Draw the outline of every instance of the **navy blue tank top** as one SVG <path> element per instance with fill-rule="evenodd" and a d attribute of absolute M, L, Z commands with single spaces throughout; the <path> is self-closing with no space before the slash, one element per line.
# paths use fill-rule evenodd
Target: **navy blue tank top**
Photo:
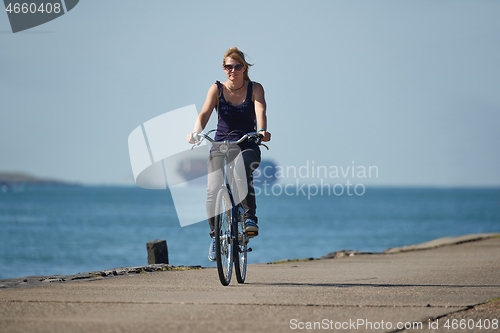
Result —
<path fill-rule="evenodd" d="M 250 81 L 248 85 L 246 97 L 243 103 L 239 105 L 233 105 L 225 100 L 223 92 L 222 82 L 216 81 L 219 93 L 218 118 L 217 129 L 215 137 L 215 141 L 220 141 L 229 140 L 234 141 L 239 139 L 243 135 L 249 132 L 256 132 L 256 120 L 254 104 L 252 100 L 253 82 Z M 254 148 L 258 148 L 257 144 L 250 142 L 245 142 L 240 145 L 241 149 Z"/>

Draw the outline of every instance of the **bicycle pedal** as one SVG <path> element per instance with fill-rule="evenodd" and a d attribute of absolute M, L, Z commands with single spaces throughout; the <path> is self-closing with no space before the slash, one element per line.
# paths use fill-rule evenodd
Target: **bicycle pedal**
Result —
<path fill-rule="evenodd" d="M 258 236 L 258 231 L 247 231 L 246 233 L 248 237 L 253 237 Z"/>
<path fill-rule="evenodd" d="M 247 251 L 248 252 L 252 252 L 252 248 L 248 248 Z"/>

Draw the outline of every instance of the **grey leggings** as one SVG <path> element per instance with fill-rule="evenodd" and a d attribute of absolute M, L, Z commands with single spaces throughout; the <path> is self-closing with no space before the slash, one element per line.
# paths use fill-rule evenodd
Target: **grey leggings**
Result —
<path fill-rule="evenodd" d="M 234 200 L 241 203 L 245 212 L 245 219 L 249 218 L 257 222 L 255 194 L 253 184 L 253 172 L 260 166 L 261 156 L 259 149 L 246 149 L 242 151 L 237 147 L 230 149 L 229 155 L 227 160 L 233 167 L 234 172 L 227 176 L 234 177 L 237 188 L 232 189 Z M 207 200 L 206 205 L 209 227 L 210 225 L 210 234 L 213 238 L 215 231 L 215 207 L 217 194 L 224 182 L 221 170 L 224 162 L 225 154 L 216 149 L 211 150 L 208 162 L 208 177 Z"/>

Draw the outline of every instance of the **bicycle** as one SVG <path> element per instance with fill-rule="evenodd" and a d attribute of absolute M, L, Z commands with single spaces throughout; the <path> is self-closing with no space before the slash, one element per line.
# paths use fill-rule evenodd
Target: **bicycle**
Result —
<path fill-rule="evenodd" d="M 253 250 L 248 247 L 248 243 L 253 234 L 245 232 L 245 226 L 244 211 L 241 202 L 235 203 L 233 189 L 236 189 L 234 178 L 232 175 L 234 166 L 228 164 L 228 159 L 230 150 L 230 146 L 242 143 L 246 140 L 251 140 L 267 149 L 269 149 L 266 145 L 261 142 L 262 135 L 256 132 L 251 132 L 244 135 L 237 141 L 216 141 L 208 135 L 216 130 L 212 130 L 207 133 L 192 133 L 196 142 L 195 146 L 201 144 L 202 140 L 206 139 L 213 144 L 218 144 L 221 152 L 225 154 L 222 171 L 223 177 L 223 182 L 217 194 L 216 198 L 215 213 L 216 211 L 215 225 L 216 259 L 219 279 L 223 286 L 229 285 L 232 277 L 232 269 L 234 264 L 236 278 L 239 284 L 245 282 L 247 267 L 247 253 Z"/>

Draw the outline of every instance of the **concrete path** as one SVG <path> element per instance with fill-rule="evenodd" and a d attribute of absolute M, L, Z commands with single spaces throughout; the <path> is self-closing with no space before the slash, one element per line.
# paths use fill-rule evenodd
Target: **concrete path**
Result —
<path fill-rule="evenodd" d="M 483 236 L 478 240 L 463 239 L 452 241 L 434 242 L 431 249 L 421 248 L 382 254 L 362 254 L 344 258 L 269 264 L 249 265 L 247 283 L 240 285 L 235 281 L 228 287 L 220 286 L 215 268 L 159 272 L 92 279 L 70 282 L 57 282 L 19 288 L 0 288 L 0 332 L 86 332 L 289 332 L 296 331 L 387 332 L 499 332 L 500 306 L 500 237 Z M 460 325 L 460 320 L 472 329 L 462 330 L 453 324 Z"/>

